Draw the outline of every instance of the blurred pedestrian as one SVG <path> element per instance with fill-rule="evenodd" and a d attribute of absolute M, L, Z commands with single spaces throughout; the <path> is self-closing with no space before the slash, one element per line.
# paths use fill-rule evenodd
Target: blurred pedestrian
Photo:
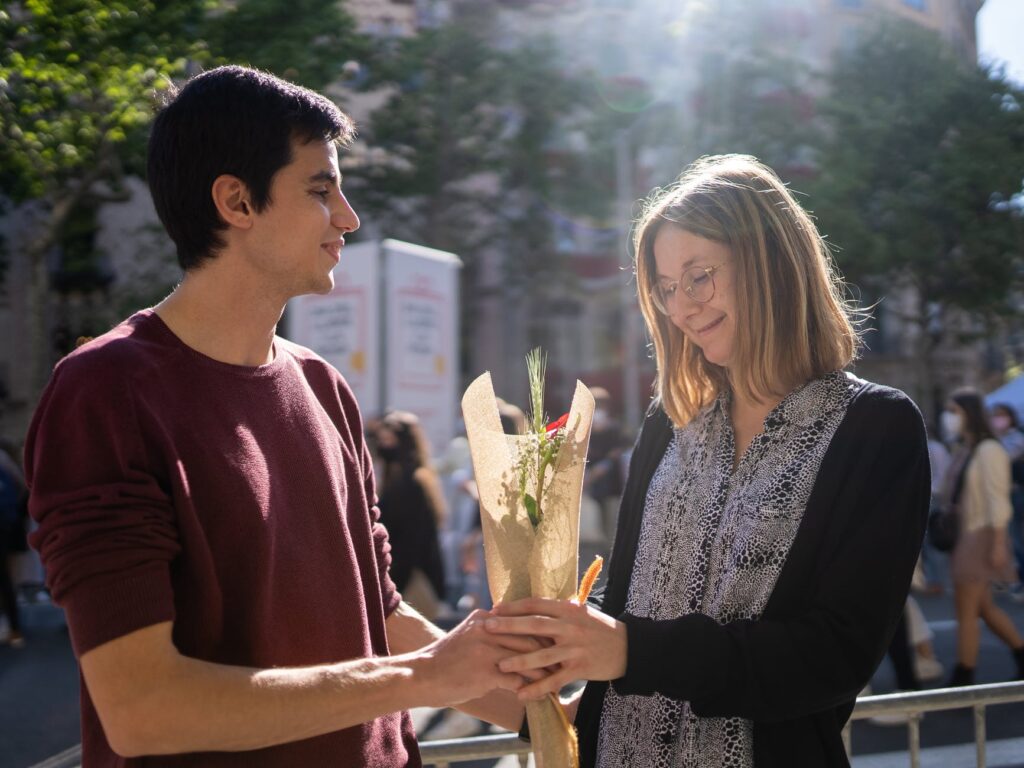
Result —
<path fill-rule="evenodd" d="M 1008 404 L 995 404 L 992 409 L 991 422 L 994 432 L 1008 454 L 1011 461 L 1011 500 L 1013 516 L 1009 529 L 1011 545 L 1015 558 L 1017 576 L 1016 583 L 1010 587 L 1011 597 L 1018 602 L 1024 602 L 1024 432 L 1021 428 L 1016 410 Z"/>
<path fill-rule="evenodd" d="M 440 613 L 446 586 L 444 568 L 440 547 L 439 531 L 445 516 L 445 508 L 440 481 L 431 464 L 429 446 L 418 417 L 407 411 L 390 411 L 377 423 L 371 436 L 375 451 L 382 462 L 382 474 L 378 491 L 381 522 L 388 531 L 391 548 L 390 575 L 404 600 L 427 618 L 434 619 Z"/>
<path fill-rule="evenodd" d="M 948 449 L 936 436 L 940 433 L 933 426 L 928 425 L 928 445 L 931 485 L 931 506 L 934 510 L 939 503 L 942 488 L 951 459 Z M 931 543 L 930 538 L 926 536 L 923 543 L 918 569 L 915 574 L 914 587 L 928 594 L 942 594 L 945 589 L 940 579 L 940 554 Z"/>
<path fill-rule="evenodd" d="M 4 444 L 0 446 L 0 612 L 0 616 L 7 619 L 7 631 L 5 636 L 0 635 L 0 642 L 20 649 L 25 643 L 11 568 L 10 556 L 16 552 L 23 552 L 27 548 L 25 527 L 26 517 L 27 489 L 22 471 L 15 459 L 10 445 Z"/>
<path fill-rule="evenodd" d="M 441 545 L 446 581 L 445 601 L 454 608 L 465 592 L 465 575 L 462 568 L 462 543 L 479 526 L 478 497 L 467 439 L 464 433 L 453 438 L 437 463 L 437 469 L 443 491 L 446 513 L 440 531 Z"/>
<path fill-rule="evenodd" d="M 957 663 L 950 680 L 950 686 L 973 685 L 980 640 L 979 618 L 1012 650 L 1017 668 L 1016 677 L 1024 680 L 1024 640 L 1007 614 L 995 604 L 992 593 L 992 582 L 1013 580 L 1012 557 L 1009 544 L 1008 527 L 1012 514 L 1010 499 L 1010 457 L 997 439 L 988 420 L 981 395 L 974 389 L 960 389 L 949 398 L 943 418 L 947 430 L 959 438 L 960 443 L 954 456 L 944 490 L 945 504 L 956 507 L 959 522 L 957 540 L 951 556 L 951 568 L 957 624 Z"/>
<path fill-rule="evenodd" d="M 600 526 L 603 532 L 605 546 L 609 546 L 614 534 L 619 502 L 621 498 L 624 477 L 621 471 L 621 459 L 624 443 L 620 425 L 613 415 L 611 396 L 604 387 L 593 387 L 591 391 L 596 401 L 588 453 L 588 461 L 584 478 L 584 494 L 596 503 L 600 512 Z"/>

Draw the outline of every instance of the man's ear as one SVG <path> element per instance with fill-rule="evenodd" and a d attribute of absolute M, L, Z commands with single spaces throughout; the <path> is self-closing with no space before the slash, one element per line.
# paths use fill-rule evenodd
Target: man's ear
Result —
<path fill-rule="evenodd" d="M 223 174 L 215 179 L 211 189 L 211 193 L 214 204 L 222 220 L 230 226 L 246 229 L 252 227 L 255 211 L 249 197 L 248 187 L 239 179 L 233 175 Z"/>

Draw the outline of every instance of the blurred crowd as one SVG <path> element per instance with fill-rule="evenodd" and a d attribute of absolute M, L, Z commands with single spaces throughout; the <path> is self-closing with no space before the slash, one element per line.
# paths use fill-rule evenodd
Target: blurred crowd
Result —
<path fill-rule="evenodd" d="M 441 622 L 463 616 L 474 608 L 491 606 L 484 565 L 480 510 L 469 447 L 463 428 L 434 461 L 419 419 L 412 412 L 392 411 L 367 423 L 368 440 L 374 455 L 381 520 L 388 530 L 391 544 L 391 575 L 405 600 L 429 618 Z M 607 555 L 614 530 L 616 514 L 623 487 L 631 442 L 614 417 L 610 396 L 603 388 L 592 388 L 596 403 L 580 515 L 580 562 L 584 567 L 598 554 Z M 499 415 L 506 434 L 523 434 L 527 417 L 520 408 L 499 400 Z"/>
<path fill-rule="evenodd" d="M 903 618 L 888 651 L 899 690 L 915 690 L 932 681 L 951 687 L 975 684 L 982 621 L 1013 655 L 1018 679 L 1024 679 L 1024 637 L 994 597 L 1000 591 L 1017 603 L 1024 603 L 1024 431 L 1015 408 L 1005 403 L 988 406 L 979 391 L 962 388 L 951 395 L 935 424 L 928 425 L 932 500 L 928 529 Z M 914 595 L 951 596 L 956 620 L 956 658 L 938 660 L 932 642 L 934 636 Z M 902 724 L 907 718 L 903 715 L 888 715 L 872 719 L 879 724 Z"/>

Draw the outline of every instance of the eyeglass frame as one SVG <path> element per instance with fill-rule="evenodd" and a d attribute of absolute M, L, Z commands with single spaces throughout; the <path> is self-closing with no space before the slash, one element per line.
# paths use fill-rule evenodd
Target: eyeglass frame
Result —
<path fill-rule="evenodd" d="M 717 289 L 714 276 L 717 271 L 724 265 L 724 262 L 704 267 L 695 266 L 689 267 L 685 270 L 679 279 L 675 280 L 668 284 L 669 287 L 675 285 L 677 289 L 685 273 L 700 269 L 711 279 L 712 289 L 711 294 L 707 299 L 701 300 L 697 299 L 693 294 L 693 281 L 691 280 L 689 285 L 684 288 L 684 290 L 691 300 L 701 304 L 705 304 L 713 300 Z M 667 308 L 667 304 L 663 307 L 661 302 L 657 296 L 658 288 L 657 286 L 647 292 L 654 305 L 663 315 L 668 316 L 672 314 Z"/>

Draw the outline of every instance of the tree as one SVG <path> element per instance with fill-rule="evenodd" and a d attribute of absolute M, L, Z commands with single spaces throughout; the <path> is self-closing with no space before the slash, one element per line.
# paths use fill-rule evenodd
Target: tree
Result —
<path fill-rule="evenodd" d="M 391 90 L 390 97 L 373 113 L 362 135 L 369 147 L 361 156 L 357 150 L 346 169 L 354 196 L 390 236 L 410 240 L 459 254 L 464 260 L 462 326 L 466 334 L 472 331 L 479 254 L 490 247 L 502 252 L 506 290 L 521 292 L 524 302 L 541 302 L 565 274 L 552 242 L 548 211 L 555 200 L 568 200 L 580 189 L 572 159 L 563 142 L 565 125 L 573 119 L 582 100 L 580 88 L 561 72 L 553 45 L 541 40 L 514 48 L 499 49 L 487 42 L 485 18 L 469 23 L 454 22 L 395 43 L 371 60 L 366 88 Z"/>
<path fill-rule="evenodd" d="M 214 60 L 219 63 L 243 64 L 262 69 L 315 90 L 319 90 L 336 81 L 346 60 L 363 60 L 369 53 L 368 39 L 356 31 L 356 23 L 340 2 L 324 2 L 320 0 L 241 0 L 236 4 L 224 4 L 212 11 L 203 24 L 200 35 Z"/>
<path fill-rule="evenodd" d="M 31 389 L 37 394 L 46 382 L 52 357 L 46 331 L 45 300 L 52 282 L 45 256 L 59 246 L 74 265 L 62 273 L 66 279 L 95 279 L 95 252 L 82 246 L 93 242 L 88 228 L 95 228 L 95 212 L 102 203 L 126 200 L 128 193 L 123 181 L 127 175 L 145 176 L 145 145 L 157 97 L 175 81 L 205 65 L 233 62 L 248 63 L 319 89 L 338 77 L 347 58 L 363 55 L 367 47 L 338 3 L 318 3 L 307 0 L 243 0 L 230 4 L 198 0 L 125 2 L 105 0 L 28 0 L 0 9 L 0 191 L 13 204 L 35 201 L 35 236 L 9 255 L 30 263 L 29 314 Z"/>
<path fill-rule="evenodd" d="M 125 199 L 125 192 L 120 182 L 126 173 L 142 173 L 146 129 L 150 121 L 154 96 L 184 72 L 186 58 L 200 53 L 190 34 L 202 19 L 203 2 L 116 2 L 93 0 L 32 0 L 0 10 L 0 188 L 11 203 L 38 200 L 35 234 L 13 257 L 26 259 L 31 267 L 29 328 L 33 392 L 40 391 L 48 375 L 50 357 L 45 328 L 44 301 L 50 284 L 45 255 L 57 245 L 70 225 L 80 226 L 79 216 L 105 201 Z"/>
<path fill-rule="evenodd" d="M 839 264 L 848 277 L 895 288 L 908 285 L 917 296 L 917 308 L 903 319 L 919 328 L 918 365 L 922 393 L 927 399 L 932 375 L 932 354 L 948 330 L 951 313 L 964 312 L 983 318 L 1019 313 L 1020 306 L 1014 303 L 1024 264 L 1024 208 L 1021 194 L 1024 165 L 1024 93 L 997 72 L 961 64 L 938 36 L 912 25 L 894 24 L 879 28 L 857 48 L 838 61 L 830 79 L 831 97 L 822 105 L 830 135 L 820 154 L 820 175 L 812 189 L 811 202 L 825 231 L 836 245 Z"/>

